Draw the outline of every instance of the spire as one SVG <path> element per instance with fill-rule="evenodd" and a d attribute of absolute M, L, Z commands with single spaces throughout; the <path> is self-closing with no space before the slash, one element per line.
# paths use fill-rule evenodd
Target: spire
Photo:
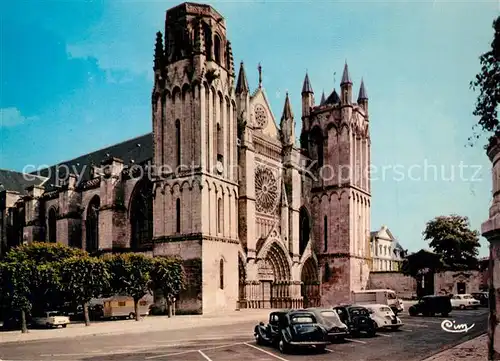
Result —
<path fill-rule="evenodd" d="M 363 100 L 368 100 L 367 92 L 366 91 L 363 78 L 362 78 L 360 87 L 359 92 L 358 99 L 358 103 Z"/>
<path fill-rule="evenodd" d="M 294 123 L 293 114 L 288 94 L 287 91 L 284 105 L 283 112 L 280 123 L 280 128 L 282 139 L 283 144 L 286 146 L 293 145 L 295 140 L 294 127 Z"/>
<path fill-rule="evenodd" d="M 341 84 L 341 85 L 346 84 L 352 84 L 352 81 L 351 81 L 349 72 L 347 62 L 346 60 L 345 64 L 342 77 Z"/>
<path fill-rule="evenodd" d="M 293 118 L 293 114 L 290 103 L 289 98 L 288 92 L 287 92 L 283 111 L 281 119 L 282 123 L 285 120 L 291 119 Z"/>
<path fill-rule="evenodd" d="M 244 68 L 244 64 L 241 60 L 240 67 L 237 83 L 236 88 L 235 90 L 237 94 L 246 93 L 250 92 L 249 91 L 249 87 Z"/>
<path fill-rule="evenodd" d="M 310 82 L 308 75 L 307 71 L 305 77 L 302 90 L 302 94 L 309 93 L 314 93 L 311 85 Z"/>
<path fill-rule="evenodd" d="M 323 90 L 321 98 L 320 105 L 324 105 L 326 100 L 324 90 Z"/>
<path fill-rule="evenodd" d="M 340 98 L 337 92 L 336 93 L 336 89 L 334 89 L 332 93 L 329 96 L 324 103 L 325 104 L 337 104 L 340 102 Z"/>
<path fill-rule="evenodd" d="M 259 77 L 259 81 L 258 85 L 259 89 L 262 88 L 262 67 L 259 61 L 258 67 Z"/>
<path fill-rule="evenodd" d="M 163 44 L 163 40 L 162 33 L 158 31 L 156 34 L 155 52 L 154 55 L 154 69 L 156 70 L 160 70 L 163 64 L 164 56 Z"/>

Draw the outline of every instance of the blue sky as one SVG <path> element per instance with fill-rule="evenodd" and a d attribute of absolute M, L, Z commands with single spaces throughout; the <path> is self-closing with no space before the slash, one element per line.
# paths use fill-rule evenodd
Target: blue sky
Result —
<path fill-rule="evenodd" d="M 215 1 L 210 3 L 225 16 L 236 65 L 243 59 L 252 90 L 258 85 L 257 64 L 261 62 L 263 69 L 263 83 L 276 117 L 281 116 L 285 92 L 289 90 L 298 128 L 300 128 L 300 92 L 306 68 L 318 102 L 323 89 L 328 94 L 339 82 L 344 62 L 348 61 L 356 96 L 361 76 L 364 78 L 370 100 L 370 118 L 373 164 L 377 171 L 372 182 L 372 231 L 385 223 L 406 249 L 417 250 L 427 245 L 420 237 L 427 221 L 435 216 L 454 213 L 468 216 L 475 230 L 487 219 L 491 195 L 490 164 L 483 149 L 484 138 L 473 148 L 465 147 L 475 119 L 472 115 L 475 95 L 467 86 L 479 69 L 478 55 L 488 50 L 493 35 L 492 22 L 500 10 L 498 1 L 443 2 L 439 1 L 344 1 L 257 1 Z M 153 50 L 156 30 L 163 31 L 165 10 L 179 3 L 170 1 L 35 1 L 2 2 L 1 17 L 0 168 L 22 170 L 25 165 L 53 164 L 126 139 L 151 131 L 150 104 Z M 425 180 L 424 165 L 437 166 L 437 179 L 430 167 Z M 487 255 L 487 241 L 482 239 L 481 255 Z M 461 162 L 465 167 L 460 177 Z M 382 166 L 387 170 L 382 178 Z M 445 169 L 445 179 L 439 175 Z M 454 167 L 454 179 L 449 178 Z"/>

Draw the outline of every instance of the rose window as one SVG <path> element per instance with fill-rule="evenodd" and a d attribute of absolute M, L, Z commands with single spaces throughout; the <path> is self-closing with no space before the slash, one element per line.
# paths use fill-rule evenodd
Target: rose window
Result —
<path fill-rule="evenodd" d="M 263 127 L 266 125 L 267 119 L 267 115 L 266 111 L 262 105 L 257 105 L 255 108 L 255 117 L 256 123 L 259 127 Z"/>
<path fill-rule="evenodd" d="M 264 168 L 257 168 L 255 175 L 256 203 L 256 209 L 258 212 L 273 213 L 276 207 L 277 202 L 278 198 L 278 187 L 276 179 L 274 175 L 270 169 Z"/>

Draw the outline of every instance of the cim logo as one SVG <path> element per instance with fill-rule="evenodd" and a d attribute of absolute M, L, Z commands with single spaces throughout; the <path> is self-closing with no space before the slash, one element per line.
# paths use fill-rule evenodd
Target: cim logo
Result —
<path fill-rule="evenodd" d="M 455 321 L 445 320 L 441 323 L 441 327 L 444 331 L 452 333 L 460 333 L 467 332 L 475 326 L 475 324 L 473 324 L 469 326 L 466 324 L 456 324 Z"/>

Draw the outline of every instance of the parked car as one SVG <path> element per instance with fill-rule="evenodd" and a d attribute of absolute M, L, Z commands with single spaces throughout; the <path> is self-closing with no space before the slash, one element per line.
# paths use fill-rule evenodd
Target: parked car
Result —
<path fill-rule="evenodd" d="M 470 308 L 477 309 L 481 303 L 470 294 L 456 294 L 451 297 L 451 304 L 453 308 L 457 308 L 462 309 Z"/>
<path fill-rule="evenodd" d="M 399 298 L 394 290 L 388 289 L 374 289 L 372 290 L 368 290 L 352 291 L 351 303 L 360 305 L 369 304 L 384 304 L 390 307 L 396 315 L 404 311 L 404 305 L 403 301 Z"/>
<path fill-rule="evenodd" d="M 338 315 L 334 310 L 325 308 L 308 308 L 307 310 L 312 312 L 316 317 L 318 321 L 327 331 L 330 341 L 342 341 L 349 336 L 349 330 L 346 324 L 341 321 Z"/>
<path fill-rule="evenodd" d="M 371 337 L 374 337 L 376 333 L 377 325 L 370 316 L 369 311 L 365 307 L 357 305 L 344 305 L 342 306 L 337 306 L 333 308 L 337 313 L 341 321 L 348 326 L 349 332 L 351 336 L 358 337 L 362 332 Z"/>
<path fill-rule="evenodd" d="M 371 305 L 363 305 L 368 309 L 371 318 L 375 321 L 377 325 L 377 329 L 389 329 L 396 330 L 403 326 L 403 323 L 400 318 L 396 316 L 392 309 L 388 306 L 383 304 L 375 304 Z"/>
<path fill-rule="evenodd" d="M 474 299 L 478 300 L 480 302 L 480 306 L 483 306 L 488 307 L 489 303 L 489 296 L 488 292 L 478 292 L 476 293 L 471 293 Z"/>
<path fill-rule="evenodd" d="M 326 330 L 318 321 L 314 313 L 307 310 L 283 310 L 270 313 L 268 325 L 266 325 L 262 322 L 255 326 L 254 330 L 254 334 L 257 344 L 261 345 L 266 344 L 278 347 L 281 353 L 288 353 L 297 347 L 313 347 L 322 352 L 330 342 L 328 338 L 328 334 Z"/>
<path fill-rule="evenodd" d="M 58 311 L 47 311 L 40 315 L 37 315 L 32 318 L 33 325 L 51 327 L 56 327 L 60 326 L 64 328 L 70 323 L 69 317 L 63 315 Z"/>
<path fill-rule="evenodd" d="M 436 314 L 440 314 L 444 317 L 447 317 L 452 310 L 452 305 L 450 300 L 450 296 L 446 295 L 427 295 L 429 296 L 424 296 L 415 304 L 411 306 L 408 310 L 410 316 L 416 316 L 420 314 L 424 316 L 433 316 Z"/>

